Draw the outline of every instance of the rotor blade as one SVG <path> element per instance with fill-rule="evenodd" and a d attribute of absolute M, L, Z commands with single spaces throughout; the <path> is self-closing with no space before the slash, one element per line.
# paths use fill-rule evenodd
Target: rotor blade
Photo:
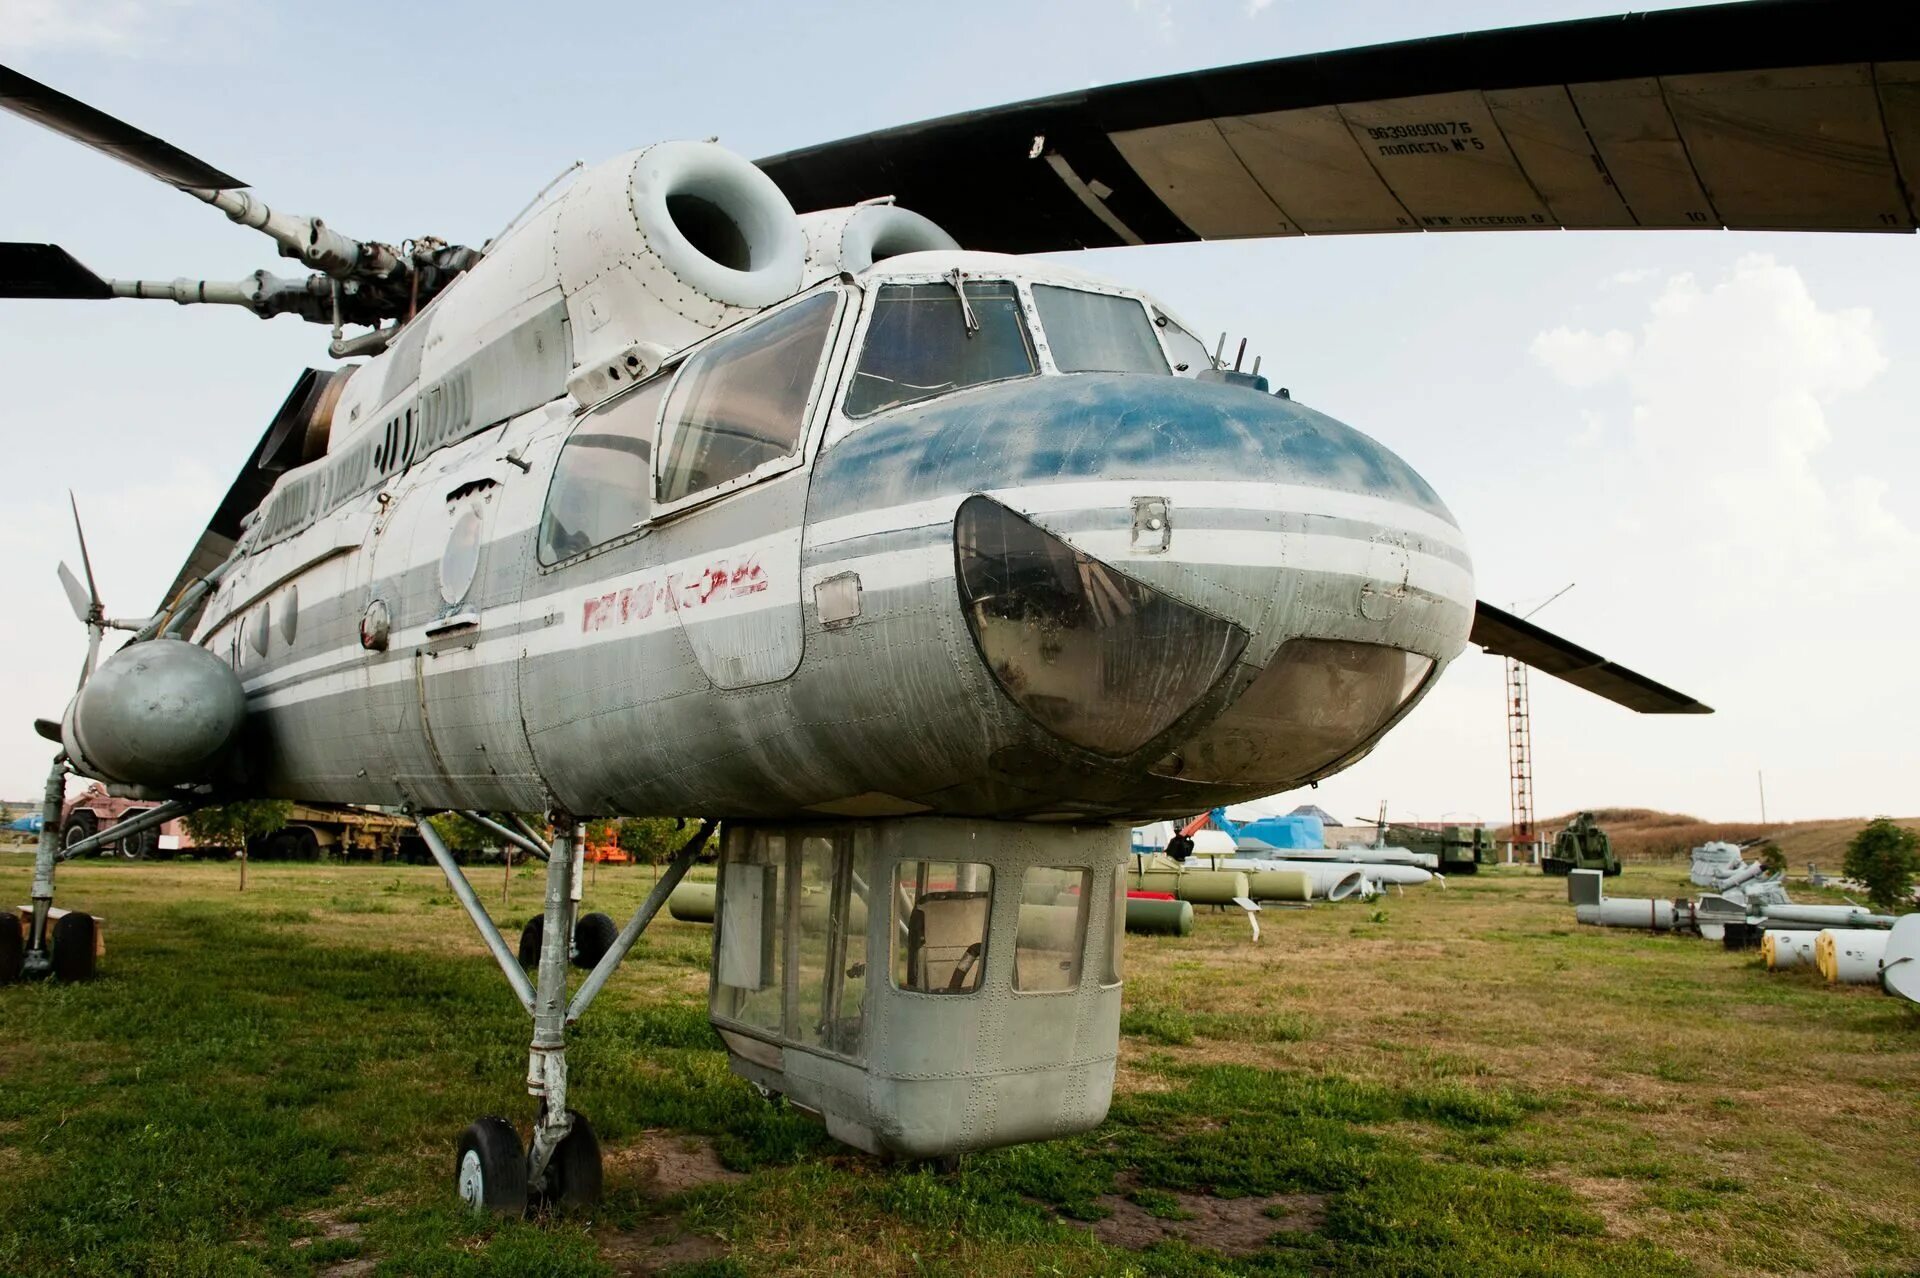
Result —
<path fill-rule="evenodd" d="M 1644 13 L 1435 38 L 1185 73 L 980 110 L 789 152 L 759 162 L 802 212 L 885 196 L 940 223 L 967 248 L 1027 252 L 1210 239 L 1421 230 L 1703 228 L 1912 231 L 1919 219 L 1920 27 L 1909 7 L 1868 0 L 1778 0 Z"/>
<path fill-rule="evenodd" d="M 160 139 L 6 67 L 0 65 L 0 109 L 8 110 L 80 143 L 122 161 L 178 188 L 233 189 L 248 185 Z"/>
<path fill-rule="evenodd" d="M 1510 658 L 1641 713 L 1673 713 L 1706 714 L 1713 710 L 1695 699 L 1612 662 L 1511 613 L 1479 601 L 1469 639 L 1492 654 Z"/>
<path fill-rule="evenodd" d="M 89 620 L 90 602 L 86 590 L 63 561 L 58 566 L 58 574 L 62 585 L 77 620 L 84 624 Z"/>
<path fill-rule="evenodd" d="M 111 283 L 95 274 L 57 245 L 27 243 L 0 243 L 0 297 L 48 299 L 104 299 L 113 297 Z"/>
<path fill-rule="evenodd" d="M 69 496 L 85 576 L 90 608 L 97 608 L 101 602 L 92 568 L 83 529 L 77 507 L 77 500 L 70 489 Z"/>

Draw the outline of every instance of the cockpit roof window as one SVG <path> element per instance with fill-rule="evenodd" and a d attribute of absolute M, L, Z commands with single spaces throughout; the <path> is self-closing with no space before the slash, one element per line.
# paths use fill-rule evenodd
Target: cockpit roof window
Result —
<path fill-rule="evenodd" d="M 844 405 L 848 417 L 861 417 L 977 385 L 1034 374 L 1036 367 L 1016 287 L 1006 280 L 966 280 L 884 285 L 876 293 L 864 343 Z"/>
<path fill-rule="evenodd" d="M 1063 372 L 1111 371 L 1167 374 L 1170 370 L 1143 305 L 1134 298 L 1038 283 L 1032 288 L 1035 305 L 1055 365 Z"/>

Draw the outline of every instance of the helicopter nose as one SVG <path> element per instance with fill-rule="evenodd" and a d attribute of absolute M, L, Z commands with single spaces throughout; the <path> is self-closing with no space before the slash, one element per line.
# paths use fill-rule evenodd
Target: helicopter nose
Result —
<path fill-rule="evenodd" d="M 901 522 L 951 520 L 957 590 L 981 655 L 1006 693 L 1052 732 L 1101 755 L 1155 754 L 1163 776 L 1241 786 L 1296 784 L 1349 759 L 1395 719 L 1466 642 L 1475 603 L 1471 565 L 1459 527 L 1430 486 L 1401 458 L 1358 431 L 1298 403 L 1238 386 L 1165 377 L 1096 374 L 1040 378 L 936 402 L 897 421 L 872 424 L 823 456 L 816 500 L 862 488 L 869 513 L 917 510 Z"/>

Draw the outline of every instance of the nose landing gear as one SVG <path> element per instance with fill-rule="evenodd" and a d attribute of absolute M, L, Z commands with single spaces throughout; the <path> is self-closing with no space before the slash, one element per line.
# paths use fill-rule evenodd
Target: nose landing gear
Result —
<path fill-rule="evenodd" d="M 502 936 L 436 830 L 423 818 L 416 822 L 420 834 L 533 1022 L 526 1081 L 528 1092 L 540 1101 L 529 1147 L 523 1149 L 517 1130 L 502 1117 L 476 1120 L 459 1138 L 456 1153 L 456 1186 L 461 1199 L 475 1212 L 520 1216 L 530 1205 L 565 1209 L 597 1203 L 602 1189 L 602 1153 L 590 1123 L 567 1104 L 566 1028 L 578 1021 L 703 848 L 715 825 L 709 821 L 678 854 L 623 929 L 616 930 L 607 915 L 587 915 L 576 922 L 584 847 L 570 814 L 554 813 L 551 847 L 523 823 L 516 832 L 488 818 L 482 824 L 548 864 L 544 912 L 525 927 L 517 954 Z M 570 963 L 592 969 L 568 1001 L 567 970 Z M 535 969 L 532 982 L 522 966 Z"/>

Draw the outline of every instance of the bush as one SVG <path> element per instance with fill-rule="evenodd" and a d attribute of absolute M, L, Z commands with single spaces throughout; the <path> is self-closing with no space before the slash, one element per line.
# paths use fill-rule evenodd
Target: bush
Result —
<path fill-rule="evenodd" d="M 183 824 L 198 848 L 242 849 L 251 840 L 276 833 L 287 825 L 291 814 L 292 803 L 282 800 L 250 800 L 199 809 L 183 818 Z"/>
<path fill-rule="evenodd" d="M 1901 906 L 1911 907 L 1914 877 L 1920 870 L 1920 836 L 1885 817 L 1878 817 L 1871 822 L 1849 843 L 1844 864 L 1845 874 L 1865 884 L 1870 903 L 1883 910 L 1891 910 Z"/>

